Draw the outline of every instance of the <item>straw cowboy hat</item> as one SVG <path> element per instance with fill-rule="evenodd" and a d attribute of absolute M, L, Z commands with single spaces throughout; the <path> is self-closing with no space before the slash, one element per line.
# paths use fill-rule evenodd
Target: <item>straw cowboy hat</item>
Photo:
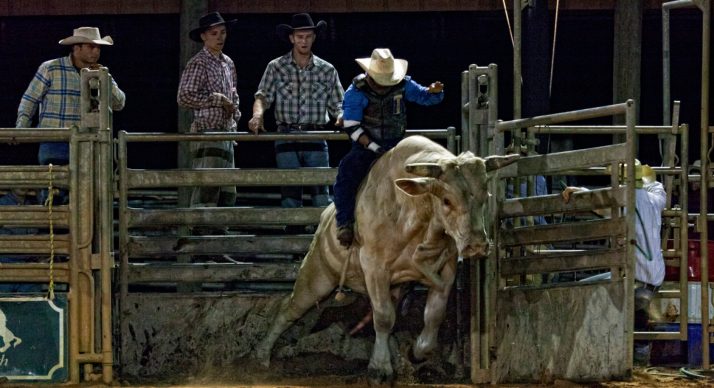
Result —
<path fill-rule="evenodd" d="M 277 35 L 284 41 L 289 41 L 288 36 L 296 30 L 314 30 L 316 34 L 325 30 L 327 23 L 323 20 L 321 20 L 315 25 L 310 15 L 306 13 L 292 15 L 292 20 L 290 25 L 284 24 L 279 24 L 276 28 Z"/>
<path fill-rule="evenodd" d="M 88 43 L 100 45 L 113 45 L 113 41 L 110 36 L 100 37 L 100 33 L 98 28 L 94 27 L 81 27 L 73 30 L 73 35 L 59 41 L 59 45 L 70 45 Z"/>
<path fill-rule="evenodd" d="M 203 32 L 212 27 L 220 25 L 224 25 L 229 26 L 237 22 L 236 19 L 225 21 L 219 12 L 212 12 L 205 15 L 200 18 L 198 27 L 195 28 L 189 32 L 189 36 L 191 40 L 201 43 L 203 42 L 200 36 Z"/>
<path fill-rule="evenodd" d="M 375 82 L 382 86 L 392 86 L 398 84 L 405 77 L 408 65 L 408 61 L 401 59 L 395 59 L 389 48 L 378 48 L 373 50 L 372 54 L 370 58 L 357 58 L 356 61 L 367 73 Z"/>

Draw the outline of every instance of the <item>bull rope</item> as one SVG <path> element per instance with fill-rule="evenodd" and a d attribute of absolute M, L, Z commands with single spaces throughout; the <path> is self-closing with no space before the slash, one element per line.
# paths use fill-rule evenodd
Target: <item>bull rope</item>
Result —
<path fill-rule="evenodd" d="M 340 278 L 337 289 L 337 292 L 335 296 L 335 300 L 339 302 L 343 300 L 346 296 L 344 290 L 344 284 L 347 270 L 349 262 L 354 251 L 352 248 L 350 251 L 350 255 L 342 264 L 340 272 Z"/>

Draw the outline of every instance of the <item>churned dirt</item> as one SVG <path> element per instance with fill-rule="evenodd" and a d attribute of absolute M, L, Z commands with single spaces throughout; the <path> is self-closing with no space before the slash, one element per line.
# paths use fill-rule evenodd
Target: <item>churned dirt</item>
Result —
<path fill-rule="evenodd" d="M 456 388 L 479 387 L 511 387 L 515 388 L 528 387 L 545 387 L 568 388 L 582 387 L 605 388 L 649 388 L 714 387 L 714 371 L 691 370 L 690 372 L 701 375 L 688 377 L 677 368 L 657 367 L 648 368 L 634 368 L 633 377 L 631 381 L 618 381 L 583 383 L 579 383 L 563 380 L 559 380 L 546 384 L 500 384 L 496 385 L 446 384 L 432 383 L 428 384 L 414 383 L 397 383 L 391 387 L 395 388 Z M 367 379 L 355 371 L 355 375 L 347 376 L 320 376 L 272 379 L 253 384 L 232 383 L 197 380 L 180 385 L 164 384 L 129 384 L 125 382 L 115 382 L 112 386 L 130 387 L 134 388 L 155 387 L 194 388 L 232 388 L 239 387 L 262 388 L 293 388 L 316 387 L 351 388 L 368 387 Z M 71 385 L 62 385 L 71 388 L 100 387 L 105 386 L 100 384 L 82 384 L 77 386 Z M 14 385 L 0 384 L 3 387 L 34 387 L 31 385 Z M 258 373 L 248 378 L 259 382 L 262 375 Z"/>

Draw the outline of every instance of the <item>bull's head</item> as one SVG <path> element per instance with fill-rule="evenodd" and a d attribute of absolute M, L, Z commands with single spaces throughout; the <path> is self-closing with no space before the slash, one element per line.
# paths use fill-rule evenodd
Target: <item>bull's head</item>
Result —
<path fill-rule="evenodd" d="M 484 208 L 488 200 L 487 182 L 491 172 L 514 162 L 520 157 L 515 154 L 504 156 L 491 156 L 484 159 L 475 156 L 470 152 L 465 152 L 455 158 L 438 163 L 415 163 L 406 165 L 406 171 L 420 177 L 399 179 L 395 181 L 396 185 L 408 195 L 415 196 L 428 194 L 433 196 L 434 214 L 444 227 L 445 232 L 453 238 L 462 257 L 483 256 L 488 255 L 490 243 L 487 236 L 484 223 Z"/>

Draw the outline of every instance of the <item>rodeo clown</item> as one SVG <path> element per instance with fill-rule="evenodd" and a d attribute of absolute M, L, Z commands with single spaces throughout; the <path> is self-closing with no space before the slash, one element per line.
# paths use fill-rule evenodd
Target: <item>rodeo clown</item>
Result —
<path fill-rule="evenodd" d="M 404 137 L 407 119 L 405 100 L 426 106 L 438 104 L 444 99 L 443 84 L 437 81 L 425 87 L 412 80 L 406 73 L 408 64 L 406 60 L 395 59 L 388 48 L 378 48 L 373 50 L 371 58 L 357 58 L 356 62 L 366 72 L 355 77 L 344 96 L 343 107 L 344 129 L 352 140 L 351 149 L 340 162 L 334 189 L 338 239 L 341 245 L 347 248 L 351 246 L 354 236 L 354 220 L 356 195 L 361 182 L 368 173 L 371 165 L 376 159 L 392 148 Z"/>

